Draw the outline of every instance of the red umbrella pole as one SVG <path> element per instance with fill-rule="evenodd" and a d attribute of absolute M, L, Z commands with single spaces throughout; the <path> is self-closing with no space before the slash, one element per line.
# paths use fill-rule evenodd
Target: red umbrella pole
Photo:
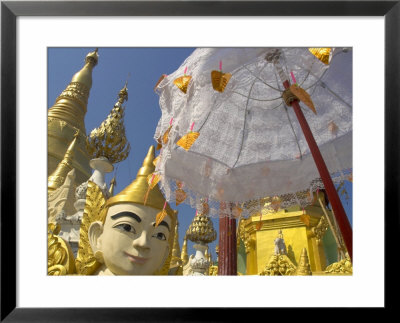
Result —
<path fill-rule="evenodd" d="M 237 275 L 237 259 L 236 236 L 236 219 L 228 217 L 224 213 L 225 208 L 231 205 L 226 203 L 220 202 L 220 208 L 221 216 L 219 220 L 219 239 L 218 266 L 218 275 Z"/>
<path fill-rule="evenodd" d="M 333 210 L 335 217 L 340 229 L 348 252 L 352 261 L 352 229 L 341 202 L 333 183 L 328 170 L 311 131 L 298 102 L 298 100 L 292 101 L 292 107 L 297 117 L 317 167 Z M 290 86 L 288 81 L 286 80 L 283 84 L 286 90 Z"/>

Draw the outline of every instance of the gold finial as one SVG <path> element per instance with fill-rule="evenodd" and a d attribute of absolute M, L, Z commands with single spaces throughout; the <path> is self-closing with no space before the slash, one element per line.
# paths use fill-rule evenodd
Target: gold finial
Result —
<path fill-rule="evenodd" d="M 110 186 L 109 191 L 110 197 L 113 196 L 115 185 L 116 187 L 116 182 L 115 175 L 110 182 Z"/>
<path fill-rule="evenodd" d="M 297 269 L 297 275 L 312 275 L 308 256 L 306 248 L 303 248 L 302 251 L 300 258 L 299 265 Z"/>
<path fill-rule="evenodd" d="M 97 54 L 98 49 L 95 50 L 95 51 L 88 53 L 86 57 L 85 58 L 85 64 L 83 68 L 72 77 L 71 83 L 77 82 L 86 86 L 90 89 L 92 85 L 92 72 L 93 68 L 97 65 L 98 61 L 98 52 Z"/>
<path fill-rule="evenodd" d="M 155 157 L 155 147 L 151 145 L 141 167 L 138 172 L 135 180 L 118 194 L 108 199 L 106 205 L 109 206 L 119 203 L 135 203 L 144 205 L 144 198 L 148 189 L 147 176 L 154 172 L 155 168 L 153 161 Z M 165 199 L 157 184 L 153 189 L 149 191 L 148 197 L 146 205 L 159 210 L 163 210 Z M 170 216 L 176 221 L 176 214 L 167 202 L 165 209 Z"/>
<path fill-rule="evenodd" d="M 125 83 L 125 85 L 120 91 L 118 95 L 119 99 L 118 100 L 119 103 L 122 104 L 126 101 L 128 101 L 128 90 L 127 86 L 128 82 L 127 80 Z"/>
<path fill-rule="evenodd" d="M 97 65 L 98 61 L 98 56 L 99 58 L 98 52 L 98 48 L 96 48 L 95 51 L 88 53 L 85 59 L 85 63 L 92 64 L 93 66 L 93 67 Z"/>
<path fill-rule="evenodd" d="M 216 232 L 213 227 L 213 223 L 212 222 L 207 215 L 209 211 L 208 203 L 202 200 L 201 213 L 196 211 L 196 214 L 186 233 L 187 238 L 192 241 L 195 242 L 210 243 L 216 239 Z"/>
<path fill-rule="evenodd" d="M 113 164 L 123 161 L 128 157 L 130 150 L 130 145 L 126 138 L 124 122 L 124 112 L 125 108 L 121 105 L 127 98 L 127 82 L 123 88 L 119 93 L 119 98 L 107 118 L 101 124 L 98 128 L 92 130 L 86 141 L 87 150 L 92 159 L 94 158 L 105 157 Z"/>
<path fill-rule="evenodd" d="M 58 165 L 54 172 L 48 177 L 48 191 L 50 192 L 55 190 L 61 186 L 64 182 L 67 175 L 72 169 L 72 165 L 76 143 L 78 139 L 79 129 L 74 135 L 73 139 L 68 148 L 66 152 L 62 161 Z"/>
<path fill-rule="evenodd" d="M 184 266 L 188 263 L 189 259 L 187 251 L 187 236 L 185 235 L 182 248 L 181 257 L 182 262 L 182 266 Z"/>

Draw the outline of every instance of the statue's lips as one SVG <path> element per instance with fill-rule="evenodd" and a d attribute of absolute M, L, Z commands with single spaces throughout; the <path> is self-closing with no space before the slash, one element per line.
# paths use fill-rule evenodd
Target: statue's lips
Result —
<path fill-rule="evenodd" d="M 145 258 L 134 256 L 126 252 L 124 252 L 125 254 L 132 263 L 141 264 L 143 264 L 147 262 L 148 258 Z"/>

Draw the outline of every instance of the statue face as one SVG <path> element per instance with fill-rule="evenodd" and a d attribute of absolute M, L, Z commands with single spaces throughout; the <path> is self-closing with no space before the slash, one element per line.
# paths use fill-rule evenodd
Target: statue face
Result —
<path fill-rule="evenodd" d="M 161 268 L 167 258 L 169 251 L 169 245 L 168 241 L 171 233 L 171 220 L 168 215 L 156 228 L 155 225 L 156 216 L 160 211 L 151 207 L 130 203 L 118 204 L 110 207 L 108 211 L 102 232 L 99 236 L 96 244 L 97 250 L 102 252 L 105 265 L 114 275 L 151 275 Z"/>

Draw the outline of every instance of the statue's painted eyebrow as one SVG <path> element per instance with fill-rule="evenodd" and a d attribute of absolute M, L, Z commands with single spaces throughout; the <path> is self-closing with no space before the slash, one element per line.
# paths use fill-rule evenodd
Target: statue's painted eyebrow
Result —
<path fill-rule="evenodd" d="M 130 217 L 134 219 L 138 222 L 140 223 L 142 221 L 140 217 L 136 214 L 132 212 L 129 212 L 126 211 L 122 212 L 115 214 L 111 216 L 111 219 L 115 220 L 122 217 Z"/>
<path fill-rule="evenodd" d="M 170 228 L 167 222 L 163 221 L 162 220 L 159 224 L 159 226 L 162 225 L 166 227 L 167 227 L 168 231 L 170 231 Z M 155 226 L 155 223 L 153 223 L 153 226 Z"/>

